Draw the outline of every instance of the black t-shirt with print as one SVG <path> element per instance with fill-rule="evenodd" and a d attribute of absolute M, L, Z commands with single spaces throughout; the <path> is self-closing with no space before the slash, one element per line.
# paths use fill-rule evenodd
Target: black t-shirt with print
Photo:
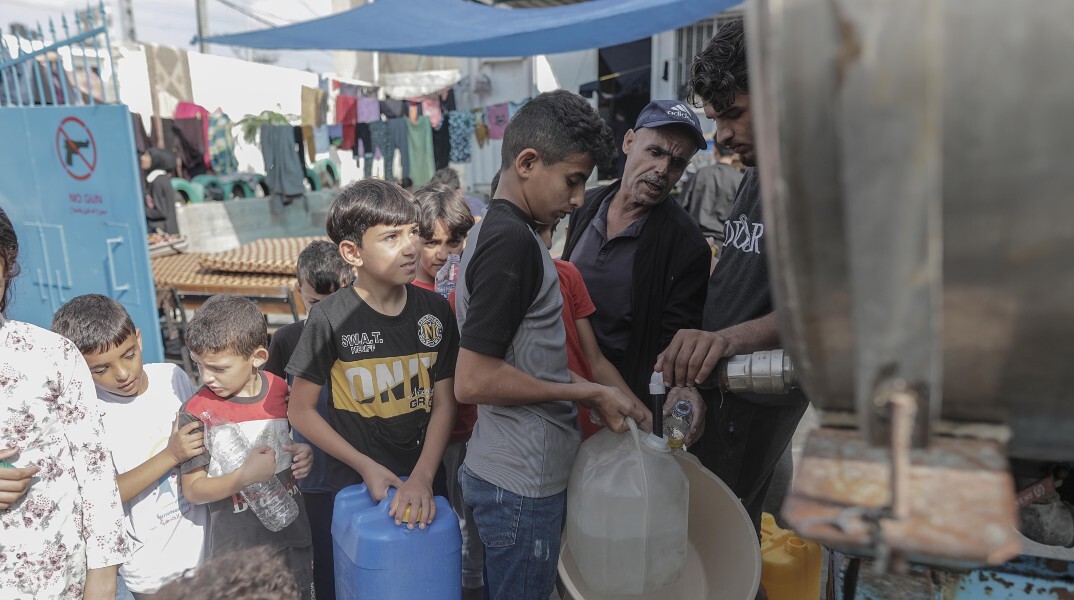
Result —
<path fill-rule="evenodd" d="M 757 170 L 751 167 L 743 177 L 728 219 L 725 224 L 725 236 L 720 259 L 709 281 L 707 296 L 703 314 L 703 330 L 718 331 L 728 327 L 765 316 L 773 311 L 767 261 L 764 224 L 762 220 L 760 191 Z"/>
<path fill-rule="evenodd" d="M 408 284 L 406 305 L 398 316 L 385 316 L 367 305 L 353 288 L 343 288 L 315 305 L 311 310 L 298 344 L 287 367 L 288 373 L 320 385 L 329 385 L 331 390 L 328 412 L 328 423 L 355 448 L 399 476 L 409 476 L 422 452 L 432 406 L 434 383 L 454 376 L 459 341 L 456 320 L 447 301 L 438 294 Z M 328 485 L 336 490 L 362 481 L 360 475 L 340 461 L 328 456 Z"/>
<path fill-rule="evenodd" d="M 730 215 L 725 225 L 725 237 L 719 261 L 709 281 L 707 296 L 704 307 L 702 328 L 707 331 L 717 331 L 768 315 L 774 311 L 768 267 L 765 225 L 762 219 L 762 208 L 759 177 L 756 168 L 750 168 L 746 172 L 739 187 Z M 733 396 L 765 405 L 786 406 L 799 406 L 806 402 L 804 394 L 799 388 L 785 394 L 769 395 L 740 392 Z M 719 391 L 711 390 L 704 394 L 709 398 L 719 398 Z"/>

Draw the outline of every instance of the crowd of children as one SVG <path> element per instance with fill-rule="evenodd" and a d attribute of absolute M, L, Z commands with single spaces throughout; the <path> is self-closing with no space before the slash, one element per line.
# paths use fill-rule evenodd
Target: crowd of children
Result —
<path fill-rule="evenodd" d="M 70 300 L 54 315 L 53 331 L 73 342 L 89 367 L 103 421 L 101 441 L 112 456 L 130 550 L 115 553 L 123 583 L 139 598 L 173 594 L 184 578 L 198 571 L 212 572 L 217 590 L 229 575 L 215 567 L 238 553 L 259 551 L 290 575 L 279 588 L 303 598 L 334 598 L 331 528 L 334 493 L 362 482 L 378 502 L 395 488 L 390 513 L 399 527 L 424 528 L 436 518 L 434 495 L 447 496 L 463 527 L 463 598 L 547 599 L 553 588 L 565 508 L 565 486 L 583 430 L 591 435 L 598 423 L 623 432 L 628 417 L 651 428 L 650 414 L 600 352 L 587 319 L 595 310 L 576 268 L 550 257 L 551 236 L 559 220 L 580 204 L 592 170 L 615 159 L 613 135 L 589 104 L 575 94 L 559 91 L 537 96 L 517 113 L 505 130 L 501 175 L 493 199 L 479 224 L 458 190 L 436 185 L 410 193 L 394 183 L 363 179 L 337 195 L 326 218 L 330 242 L 313 242 L 297 258 L 297 289 L 309 311 L 307 319 L 282 328 L 269 338 L 264 317 L 252 302 L 237 296 L 215 295 L 197 309 L 187 327 L 186 342 L 201 379 L 200 389 L 174 364 L 142 364 L 141 336 L 122 306 L 105 296 L 87 295 Z M 295 499 L 299 516 L 279 531 L 269 531 L 251 508 L 244 487 L 275 478 Z M 237 468 L 228 470 L 223 456 L 214 456 L 208 428 L 219 422 L 235 423 L 253 446 Z M 452 255 L 461 255 L 461 273 L 450 301 L 434 290 L 436 276 Z"/>

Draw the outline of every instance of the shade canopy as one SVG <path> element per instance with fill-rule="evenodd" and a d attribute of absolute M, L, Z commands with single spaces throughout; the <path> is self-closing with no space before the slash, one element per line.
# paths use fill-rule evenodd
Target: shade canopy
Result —
<path fill-rule="evenodd" d="M 648 37 L 661 32 L 678 28 L 715 15 L 742 0 L 598 0 L 546 8 L 516 9 L 499 8 L 464 0 L 378 0 L 373 3 L 314 20 L 250 32 L 206 37 L 208 43 L 266 49 L 379 51 L 437 56 L 506 57 L 548 54 L 612 46 Z"/>

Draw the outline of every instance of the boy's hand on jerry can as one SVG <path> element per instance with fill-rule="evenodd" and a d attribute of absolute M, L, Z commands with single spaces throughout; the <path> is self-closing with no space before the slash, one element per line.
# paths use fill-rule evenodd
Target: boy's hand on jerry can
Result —
<path fill-rule="evenodd" d="M 177 465 L 204 453 L 204 435 L 201 421 L 193 421 L 179 427 L 180 418 L 178 414 L 173 423 L 172 431 L 168 442 L 167 449 L 169 454 Z"/>
<path fill-rule="evenodd" d="M 431 484 L 420 477 L 412 476 L 398 488 L 393 499 L 389 516 L 395 517 L 395 525 L 406 524 L 409 529 L 413 529 L 416 523 L 421 530 L 431 523 L 435 515 L 435 506 Z"/>
<path fill-rule="evenodd" d="M 399 488 L 403 483 L 401 479 L 389 470 L 381 465 L 371 461 L 371 464 L 359 471 L 363 481 L 366 485 L 372 498 L 378 503 L 387 497 L 388 488 L 392 487 Z"/>
<path fill-rule="evenodd" d="M 267 481 L 276 474 L 276 453 L 270 446 L 262 445 L 251 450 L 240 469 L 240 477 L 244 487 L 251 484 Z"/>
<path fill-rule="evenodd" d="M 284 451 L 292 453 L 292 472 L 296 479 L 303 479 L 309 475 L 313 462 L 313 455 L 311 446 L 304 443 L 294 443 L 289 445 L 285 445 L 280 448 Z"/>

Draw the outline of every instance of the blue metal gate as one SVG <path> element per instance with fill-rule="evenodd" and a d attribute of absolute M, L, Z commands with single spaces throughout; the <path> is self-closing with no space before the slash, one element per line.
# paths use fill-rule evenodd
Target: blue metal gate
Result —
<path fill-rule="evenodd" d="M 14 49 L 5 44 L 0 59 L 0 112 L 0 141 L 9 148 L 0 164 L 0 203 L 11 219 L 19 236 L 22 273 L 16 280 L 9 317 L 48 327 L 55 311 L 66 301 L 79 294 L 100 293 L 122 302 L 142 332 L 145 361 L 160 362 L 163 354 L 155 290 L 149 262 L 144 201 L 129 109 L 118 102 L 118 92 L 102 8 L 88 10 L 87 24 L 79 19 L 76 33 L 64 41 L 49 44 L 18 39 Z M 65 17 L 62 28 L 69 33 Z"/>

